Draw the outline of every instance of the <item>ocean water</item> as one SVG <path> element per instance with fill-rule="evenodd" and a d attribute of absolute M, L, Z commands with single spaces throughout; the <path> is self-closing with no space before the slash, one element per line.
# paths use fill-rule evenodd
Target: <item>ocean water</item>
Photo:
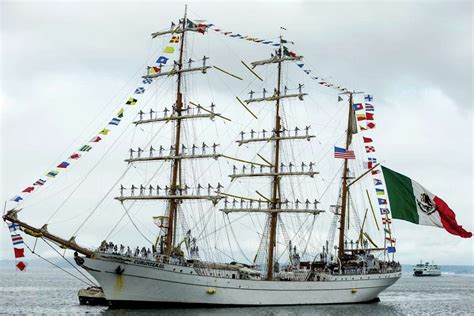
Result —
<path fill-rule="evenodd" d="M 30 268 L 26 273 L 15 272 L 10 268 L 4 267 L 0 269 L 0 314 L 36 314 L 51 315 L 58 314 L 69 315 L 73 314 L 102 315 L 223 315 L 266 315 L 374 315 L 474 315 L 474 275 L 472 266 L 460 266 L 442 267 L 443 273 L 442 277 L 424 278 L 416 278 L 410 275 L 410 266 L 405 266 L 402 278 L 394 285 L 379 295 L 380 303 L 348 305 L 298 306 L 242 308 L 182 309 L 140 310 L 110 310 L 106 307 L 81 306 L 78 301 L 77 292 L 84 284 L 55 268 Z"/>

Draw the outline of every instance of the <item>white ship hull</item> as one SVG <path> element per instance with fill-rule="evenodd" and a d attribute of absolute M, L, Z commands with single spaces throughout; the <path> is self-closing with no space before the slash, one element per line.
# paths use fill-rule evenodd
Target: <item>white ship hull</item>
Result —
<path fill-rule="evenodd" d="M 396 282 L 401 276 L 401 272 L 378 274 L 330 276 L 331 280 L 321 281 L 277 281 L 245 280 L 198 275 L 194 268 L 153 262 L 130 258 L 126 260 L 115 256 L 101 255 L 95 259 L 85 258 L 83 266 L 100 284 L 109 303 L 113 306 L 133 305 L 138 306 L 154 305 L 158 306 L 177 305 L 205 305 L 238 306 L 327 304 L 370 302 L 377 298 L 378 294 Z"/>

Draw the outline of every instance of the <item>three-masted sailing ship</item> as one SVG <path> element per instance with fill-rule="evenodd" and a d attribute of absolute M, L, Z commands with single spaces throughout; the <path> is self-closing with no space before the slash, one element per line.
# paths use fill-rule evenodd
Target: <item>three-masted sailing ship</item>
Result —
<path fill-rule="evenodd" d="M 186 98 L 185 76 L 196 73 L 206 74 L 211 68 L 207 57 L 195 62 L 187 52 L 187 37 L 190 33 L 207 31 L 207 25 L 194 23 L 185 16 L 170 28 L 153 34 L 153 37 L 172 36 L 172 40 L 179 43 L 178 57 L 169 71 L 162 65 L 153 68 L 142 79 L 151 81 L 174 77 L 174 103 L 171 110 L 165 109 L 163 116 L 156 111 L 140 111 L 137 120 L 132 123 L 142 128 L 153 125 L 171 126 L 171 143 L 169 149 L 155 144 L 147 148 L 130 149 L 126 163 L 133 166 L 159 164 L 169 168 L 168 181 L 164 186 L 149 183 L 120 187 L 116 200 L 123 204 L 149 203 L 165 210 L 153 218 L 159 231 L 153 244 L 141 249 L 118 248 L 106 240 L 96 249 L 81 247 L 74 238 L 63 239 L 43 228 L 34 227 L 19 219 L 18 209 L 9 210 L 3 217 L 5 221 L 16 224 L 26 233 L 34 237 L 47 239 L 64 248 L 74 250 L 76 263 L 90 274 L 102 287 L 111 306 L 180 305 L 211 305 L 230 306 L 324 304 L 370 302 L 401 277 L 400 265 L 389 259 L 386 246 L 377 246 L 365 231 L 367 209 L 361 226 L 360 219 L 354 240 L 349 239 L 347 231 L 349 226 L 348 209 L 353 203 L 350 191 L 371 169 L 356 177 L 349 167 L 350 157 L 343 157 L 338 198 L 329 210 L 323 210 L 314 195 L 296 198 L 295 187 L 301 177 L 309 186 L 318 180 L 318 164 L 314 162 L 286 160 L 294 143 L 304 144 L 304 151 L 308 153 L 317 135 L 312 133 L 309 124 L 306 128 L 290 127 L 291 118 L 284 109 L 284 102 L 304 100 L 306 96 L 302 83 L 290 90 L 284 83 L 285 64 L 302 61 L 303 57 L 288 51 L 286 38 L 280 36 L 269 58 L 251 63 L 250 71 L 261 79 L 254 70 L 262 66 L 277 69 L 263 79 L 276 82 L 273 91 L 251 92 L 249 98 L 237 101 L 254 116 L 249 107 L 263 105 L 271 116 L 271 126 L 254 126 L 255 130 L 240 132 L 232 146 L 243 146 L 258 153 L 259 162 L 229 157 L 218 151 L 223 147 L 217 144 L 209 145 L 197 135 L 191 135 L 200 145 L 188 144 L 189 138 L 184 137 L 184 129 L 196 121 L 221 119 L 229 120 L 212 105 L 208 108 Z M 261 218 L 258 246 L 251 261 L 243 264 L 235 260 L 213 261 L 211 255 L 202 256 L 204 234 L 196 231 L 198 226 L 190 224 L 186 212 L 206 203 L 214 213 L 224 216 L 227 221 L 223 226 L 231 226 L 239 215 Z M 228 171 L 230 183 L 259 188 L 251 198 L 225 189 L 226 179 L 218 179 L 217 184 L 201 185 L 196 179 L 185 177 L 194 162 L 207 160 L 230 159 L 243 164 Z M 293 235 L 298 236 L 298 227 L 305 225 L 300 216 L 317 221 L 321 214 L 333 215 L 330 234 L 334 235 L 338 226 L 338 241 L 334 243 L 334 236 L 320 242 L 318 251 L 312 253 L 291 238 L 285 225 L 286 218 L 296 227 Z M 344 152 L 349 152 L 357 129 L 355 125 L 354 98 L 358 92 L 346 91 L 338 97 L 347 99 L 347 119 L 344 123 Z M 266 152 L 258 150 L 251 146 L 262 146 Z M 308 242 L 314 239 L 309 232 Z"/>

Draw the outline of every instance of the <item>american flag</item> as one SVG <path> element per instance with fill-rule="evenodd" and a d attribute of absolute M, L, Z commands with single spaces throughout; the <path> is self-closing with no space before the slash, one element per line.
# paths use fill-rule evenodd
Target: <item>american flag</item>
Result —
<path fill-rule="evenodd" d="M 334 154 L 335 158 L 346 159 L 355 159 L 355 156 L 354 151 L 350 151 L 343 148 L 337 147 L 335 147 L 334 150 Z"/>

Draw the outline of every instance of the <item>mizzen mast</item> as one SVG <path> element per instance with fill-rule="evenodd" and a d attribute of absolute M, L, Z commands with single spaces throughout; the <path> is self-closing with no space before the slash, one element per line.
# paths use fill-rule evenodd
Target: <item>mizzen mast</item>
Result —
<path fill-rule="evenodd" d="M 339 230 L 338 249 L 338 257 L 341 258 L 345 251 L 344 247 L 345 231 L 346 213 L 347 207 L 348 185 L 349 174 L 348 163 L 348 159 L 345 157 L 344 161 L 341 192 L 342 198 L 340 207 L 341 211 L 340 216 Z M 355 117 L 353 105 L 353 95 L 361 93 L 363 92 L 348 92 L 343 94 L 349 94 L 348 105 L 348 118 L 346 134 L 346 142 L 345 147 L 346 151 L 348 151 L 352 141 L 352 135 L 357 133 L 357 127 L 355 123 Z"/>

